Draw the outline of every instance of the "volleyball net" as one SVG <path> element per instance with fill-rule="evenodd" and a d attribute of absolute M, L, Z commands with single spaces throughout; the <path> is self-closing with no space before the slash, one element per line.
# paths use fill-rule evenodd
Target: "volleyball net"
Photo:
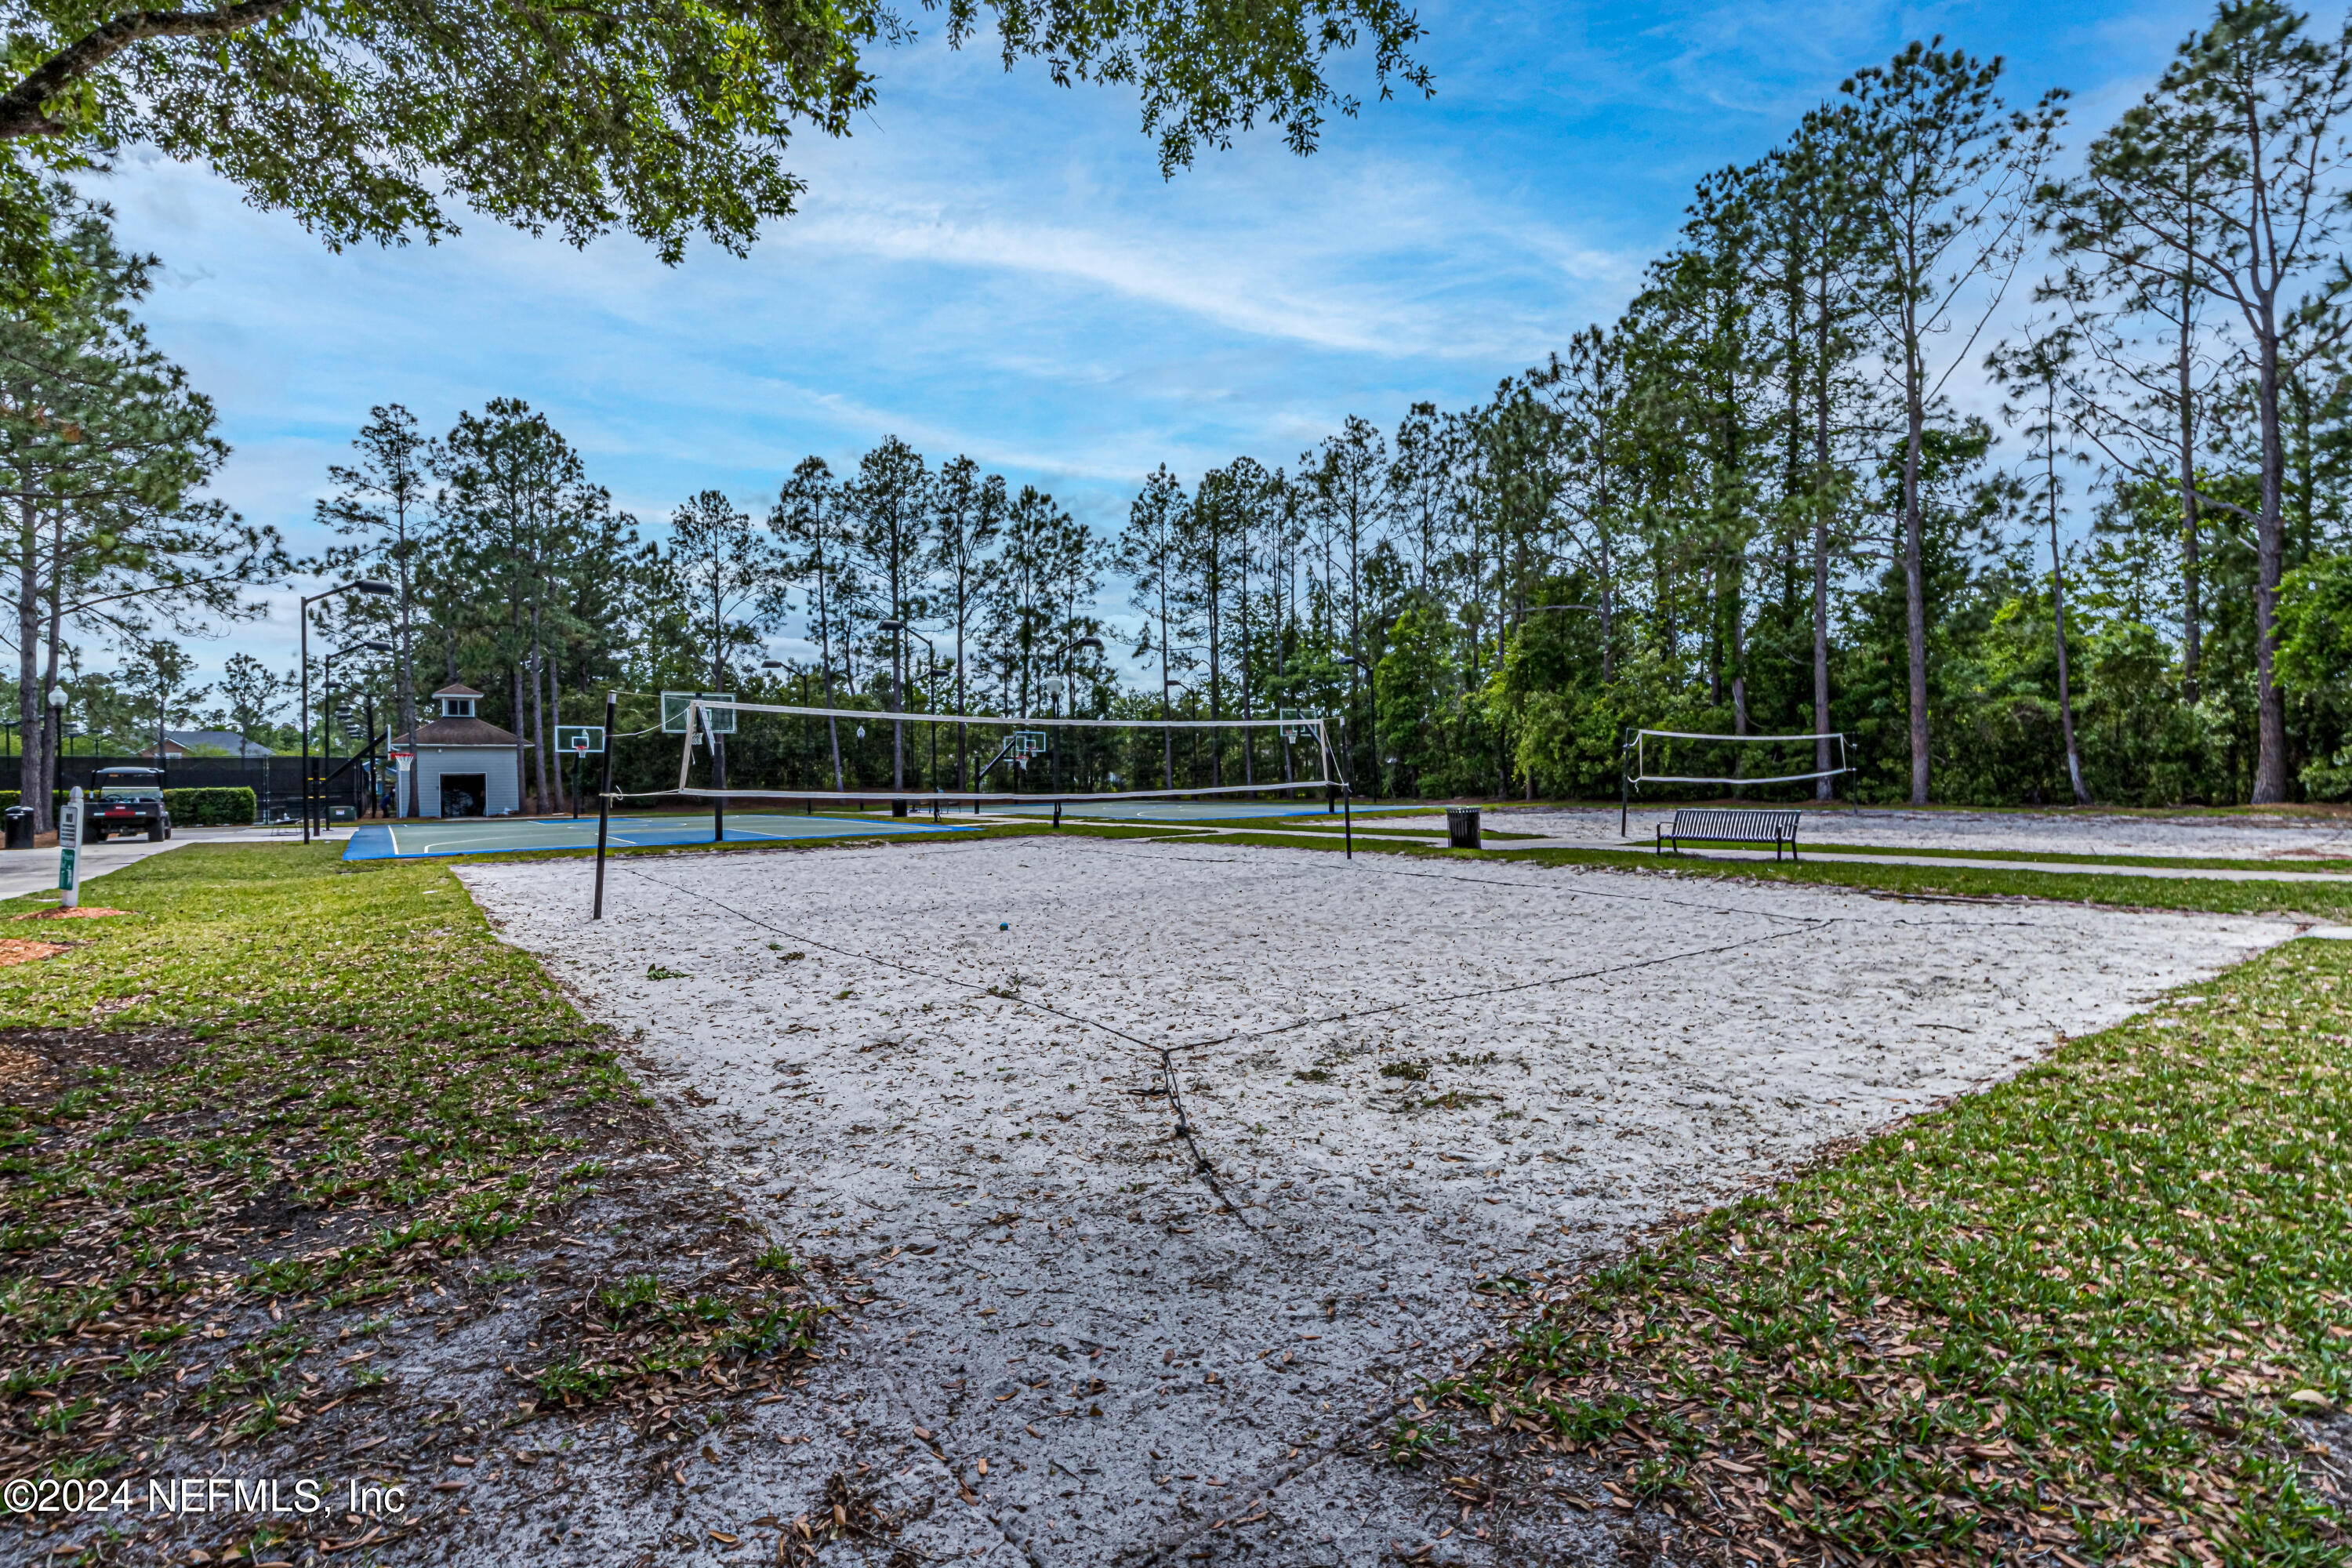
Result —
<path fill-rule="evenodd" d="M 678 744 L 676 785 L 628 794 L 638 798 L 758 805 L 885 799 L 939 809 L 1003 807 L 1262 796 L 1345 796 L 1345 775 L 1324 718 L 1286 711 L 1273 717 L 1185 719 L 982 715 L 910 712 L 739 700 L 720 694 L 664 693 L 660 728 Z"/>
<path fill-rule="evenodd" d="M 1621 837 L 1630 802 L 1645 785 L 1695 787 L 1743 798 L 1753 793 L 1759 804 L 1831 797 L 1836 778 L 1852 773 L 1846 733 L 1838 731 L 1795 734 L 1719 734 L 1640 729 L 1625 742 L 1621 784 Z M 1799 794 L 1788 786 L 1814 786 Z"/>

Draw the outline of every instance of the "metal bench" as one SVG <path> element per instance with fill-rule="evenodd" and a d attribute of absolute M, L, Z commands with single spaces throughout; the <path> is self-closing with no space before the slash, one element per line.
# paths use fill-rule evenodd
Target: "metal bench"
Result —
<path fill-rule="evenodd" d="M 1670 844 L 1681 854 L 1681 840 L 1774 846 L 1776 862 L 1784 845 L 1791 859 L 1797 858 L 1797 834 L 1801 814 L 1799 810 L 1700 808 L 1676 810 L 1671 822 L 1657 824 L 1657 851 L 1662 854 Z"/>

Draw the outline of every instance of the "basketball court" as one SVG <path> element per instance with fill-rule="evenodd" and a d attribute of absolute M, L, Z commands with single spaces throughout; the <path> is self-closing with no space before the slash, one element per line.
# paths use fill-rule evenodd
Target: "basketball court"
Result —
<path fill-rule="evenodd" d="M 594 816 L 465 819 L 362 826 L 352 832 L 343 858 L 346 861 L 557 850 L 594 850 L 598 824 Z M 783 842 L 925 833 L 975 831 L 971 822 L 934 825 L 926 820 L 744 812 L 727 815 L 727 843 Z M 629 815 L 611 817 L 607 844 L 612 847 L 707 846 L 714 842 L 713 817 L 707 812 L 691 816 Z"/>

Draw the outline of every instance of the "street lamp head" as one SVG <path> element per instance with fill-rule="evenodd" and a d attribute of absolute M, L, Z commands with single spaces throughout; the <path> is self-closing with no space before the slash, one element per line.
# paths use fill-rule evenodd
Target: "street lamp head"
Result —
<path fill-rule="evenodd" d="M 388 655 L 394 651 L 387 642 L 370 640 L 354 645 L 356 648 Z"/>
<path fill-rule="evenodd" d="M 48 693 L 47 700 L 48 704 L 52 709 L 61 710 L 66 705 L 68 699 L 61 687 L 53 687 Z"/>
<path fill-rule="evenodd" d="M 1101 653 L 1106 649 L 1102 639 L 1097 637 L 1088 637 L 1076 640 L 1071 646 L 1072 649 L 1089 648 Z"/>
<path fill-rule="evenodd" d="M 878 621 L 876 626 L 878 630 L 896 633 L 908 629 L 908 623 L 901 619 L 891 618 Z"/>
<path fill-rule="evenodd" d="M 766 669 L 782 668 L 786 668 L 785 662 L 771 658 L 762 661 L 760 668 Z"/>
<path fill-rule="evenodd" d="M 361 579 L 347 585 L 352 589 L 372 595 L 390 596 L 394 595 L 396 591 L 389 583 L 373 579 Z"/>

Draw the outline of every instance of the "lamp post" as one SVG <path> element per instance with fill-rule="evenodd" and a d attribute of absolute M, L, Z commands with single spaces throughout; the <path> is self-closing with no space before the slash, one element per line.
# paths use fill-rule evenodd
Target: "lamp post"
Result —
<path fill-rule="evenodd" d="M 1163 689 L 1181 692 L 1187 702 L 1196 704 L 1193 711 L 1197 712 L 1198 695 L 1188 684 L 1179 681 L 1163 679 Z M 1192 741 L 1192 751 L 1193 755 L 1195 779 L 1198 775 L 1198 730 L 1188 731 Z M 1172 790 L 1172 764 L 1166 779 L 1166 788 Z"/>
<path fill-rule="evenodd" d="M 322 768 L 326 775 L 321 778 L 320 787 L 322 823 L 331 818 L 331 809 L 326 800 L 328 776 L 331 775 L 331 744 L 333 732 L 332 686 L 332 667 L 335 659 L 363 651 L 390 655 L 394 650 L 388 643 L 375 640 L 362 640 L 326 654 L 322 658 L 322 712 L 324 716 Z M 371 751 L 373 747 L 372 718 L 369 729 Z"/>
<path fill-rule="evenodd" d="M 903 652 L 903 637 L 912 636 L 925 644 L 929 665 L 936 666 L 939 661 L 936 648 L 929 638 L 903 619 L 892 618 L 877 621 L 876 629 L 894 633 L 901 637 L 900 656 L 898 660 L 898 668 L 902 672 L 906 667 Z M 937 791 L 937 773 L 936 725 L 933 725 L 931 774 L 933 792 Z M 929 691 L 927 688 L 925 712 L 929 713 Z M 903 779 L 896 779 L 893 783 L 902 784 Z"/>
<path fill-rule="evenodd" d="M 1062 648 L 1058 656 L 1062 664 L 1065 681 L 1065 717 L 1076 718 L 1073 685 L 1074 666 L 1070 656 L 1080 648 L 1091 648 L 1098 653 L 1104 651 L 1105 645 L 1098 637 L 1088 636 L 1073 640 Z M 1055 791 L 1059 794 L 1061 787 L 1061 776 L 1059 763 L 1059 736 L 1062 726 L 1055 726 L 1053 768 Z"/>
<path fill-rule="evenodd" d="M 1353 654 L 1342 653 L 1339 657 L 1362 673 L 1367 687 L 1373 685 L 1373 672 L 1371 665 Z M 1353 704 L 1352 700 L 1349 705 L 1349 726 L 1350 731 L 1349 751 L 1351 773 L 1353 741 L 1352 731 Z M 1352 777 L 1342 780 L 1343 787 L 1352 793 Z M 1376 786 L 1372 795 L 1372 803 L 1376 807 L 1378 799 Z"/>
<path fill-rule="evenodd" d="M 301 776 L 302 782 L 302 836 L 305 845 L 310 841 L 310 809 L 312 795 L 309 722 L 307 634 L 309 608 L 314 604 L 354 591 L 392 597 L 396 592 L 390 584 L 375 579 L 362 579 L 341 584 L 300 599 L 298 611 L 300 676 L 299 720 L 302 732 Z"/>
<path fill-rule="evenodd" d="M 67 742 L 64 715 L 68 698 L 61 687 L 52 687 L 46 697 L 49 710 L 49 731 L 54 740 L 51 751 L 52 773 L 61 775 L 62 770 L 56 766 L 58 758 L 63 753 Z M 54 807 L 51 798 L 57 786 L 54 777 L 42 792 L 41 816 L 53 816 Z M 34 781 L 37 785 L 43 781 Z"/>

